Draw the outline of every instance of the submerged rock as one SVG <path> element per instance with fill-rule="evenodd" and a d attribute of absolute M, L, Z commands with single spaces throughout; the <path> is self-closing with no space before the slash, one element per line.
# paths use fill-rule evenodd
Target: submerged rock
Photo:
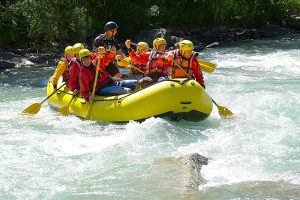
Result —
<path fill-rule="evenodd" d="M 172 185 L 172 188 L 180 193 L 185 194 L 186 192 L 190 192 L 194 193 L 194 192 L 198 191 L 198 186 L 202 184 L 206 184 L 207 181 L 203 178 L 201 174 L 201 170 L 202 166 L 208 164 L 208 158 L 207 158 L 196 153 L 186 155 L 176 158 L 172 157 L 166 158 L 156 161 L 152 177 L 155 186 L 161 188 L 159 187 L 164 187 Z"/>
<path fill-rule="evenodd" d="M 186 187 L 190 187 L 197 190 L 199 185 L 201 184 L 205 184 L 207 181 L 202 177 L 201 173 L 201 169 L 203 165 L 207 165 L 208 163 L 208 158 L 207 158 L 196 153 L 192 153 L 194 154 L 190 154 L 177 158 L 181 163 L 182 170 L 182 174 L 184 178 L 184 184 Z"/>

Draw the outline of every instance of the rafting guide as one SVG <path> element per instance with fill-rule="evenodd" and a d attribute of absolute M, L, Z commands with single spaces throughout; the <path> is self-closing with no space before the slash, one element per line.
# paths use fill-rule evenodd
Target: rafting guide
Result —
<path fill-rule="evenodd" d="M 93 48 L 94 52 L 97 52 L 97 50 L 100 46 L 104 47 L 107 52 L 112 52 L 116 55 L 120 55 L 123 59 L 125 56 L 121 49 L 120 45 L 116 39 L 115 37 L 117 33 L 118 27 L 117 23 L 111 21 L 106 23 L 104 27 L 105 33 L 101 34 L 95 38 L 93 44 Z M 109 74 L 114 77 L 121 77 L 120 71 L 119 70 L 116 64 L 115 60 L 112 60 L 109 64 L 106 69 Z"/>

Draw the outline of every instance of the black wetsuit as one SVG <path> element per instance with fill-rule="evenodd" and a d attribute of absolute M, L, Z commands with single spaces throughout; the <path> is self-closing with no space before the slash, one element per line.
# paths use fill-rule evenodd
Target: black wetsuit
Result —
<path fill-rule="evenodd" d="M 97 51 L 98 47 L 103 46 L 106 50 L 107 51 L 112 51 L 115 53 L 121 50 L 121 48 L 117 40 L 113 38 L 111 39 L 107 38 L 106 34 L 101 34 L 95 38 L 93 44 L 93 50 L 96 51 Z M 115 61 L 110 63 L 109 64 L 106 68 L 106 71 L 112 76 L 113 76 L 118 73 L 120 73 L 120 72 Z"/>

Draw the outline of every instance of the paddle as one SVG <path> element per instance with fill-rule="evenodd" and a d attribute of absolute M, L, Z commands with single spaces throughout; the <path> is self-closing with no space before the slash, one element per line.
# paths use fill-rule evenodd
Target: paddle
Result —
<path fill-rule="evenodd" d="M 198 62 L 202 71 L 209 73 L 211 73 L 215 70 L 216 66 L 216 64 L 212 63 L 209 62 L 204 60 L 198 59 Z"/>
<path fill-rule="evenodd" d="M 22 111 L 22 112 L 26 114 L 30 114 L 33 115 L 38 113 L 40 109 L 42 104 L 47 100 L 54 94 L 56 93 L 54 92 L 53 91 L 50 95 L 41 102 L 37 103 L 35 103 L 31 105 Z M 58 90 L 67 84 L 65 83 L 64 83 L 56 90 Z"/>
<path fill-rule="evenodd" d="M 94 80 L 93 88 L 92 92 L 92 96 L 94 96 L 96 88 L 97 80 L 98 80 L 98 76 L 100 65 L 101 56 L 99 53 L 98 60 L 96 68 L 96 72 Z M 94 101 L 93 99 L 90 103 L 89 101 L 90 105 L 87 115 L 86 114 L 85 120 L 87 120 L 91 119 L 90 113 L 91 113 L 93 102 Z"/>
<path fill-rule="evenodd" d="M 215 70 L 216 66 L 216 64 L 200 59 L 198 59 L 198 62 L 202 71 L 209 73 L 211 73 Z M 203 48 L 204 49 L 209 48 L 213 46 L 219 45 L 219 42 L 216 42 L 212 43 Z"/>
<path fill-rule="evenodd" d="M 214 100 L 215 99 L 212 99 L 213 103 L 217 106 L 219 114 L 222 118 L 230 118 L 234 117 L 234 114 L 227 108 L 223 106 L 218 105 Z"/>
<path fill-rule="evenodd" d="M 129 63 L 131 62 L 131 58 L 130 57 L 126 57 L 123 59 L 119 58 L 119 59 L 116 58 L 118 66 L 121 67 L 126 67 L 128 64 Z"/>
<path fill-rule="evenodd" d="M 68 116 L 70 112 L 69 109 L 69 107 L 75 96 L 76 95 L 73 95 L 67 106 L 65 106 L 61 107 L 58 111 L 64 116 Z"/>

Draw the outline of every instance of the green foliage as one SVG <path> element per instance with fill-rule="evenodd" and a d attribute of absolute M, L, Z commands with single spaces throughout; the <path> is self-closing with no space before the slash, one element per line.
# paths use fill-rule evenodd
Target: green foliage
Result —
<path fill-rule="evenodd" d="M 0 31 L 1 29 L 0 36 L 0 47 L 3 47 L 8 46 L 12 44 L 16 44 L 16 46 L 20 44 L 24 44 L 27 39 L 25 35 L 22 33 L 26 32 L 26 25 L 23 20 L 23 15 L 22 11 L 17 8 L 18 7 L 8 6 L 6 7 L 2 5 L 0 5 L 0 20 L 1 18 L 0 25 Z"/>
<path fill-rule="evenodd" d="M 30 41 L 37 43 L 43 44 L 57 41 L 61 40 L 72 41 L 76 40 L 83 41 L 86 37 L 87 31 L 90 27 L 90 20 L 86 13 L 87 13 L 87 9 L 84 7 L 73 7 L 72 5 L 60 0 L 24 0 L 21 4 L 25 19 L 27 19 L 28 29 L 27 35 Z"/>
<path fill-rule="evenodd" d="M 173 27 L 177 28 L 198 26 L 210 28 L 214 26 L 223 25 L 243 28 L 264 26 L 267 21 L 276 21 L 280 22 L 288 13 L 300 11 L 300 0 L 179 0 L 175 1 L 163 0 L 129 0 L 125 1 L 117 0 L 91 0 L 87 1 L 83 0 L 9 0 L 2 0 L 0 6 L 0 48 L 11 47 L 15 48 L 24 46 L 29 44 L 34 47 L 48 47 L 55 43 L 66 43 L 73 44 L 77 42 L 89 41 L 98 34 L 103 32 L 103 28 L 106 22 L 112 20 L 117 22 L 120 27 L 118 37 L 123 38 L 130 38 L 137 32 L 148 29 L 160 27 Z"/>

